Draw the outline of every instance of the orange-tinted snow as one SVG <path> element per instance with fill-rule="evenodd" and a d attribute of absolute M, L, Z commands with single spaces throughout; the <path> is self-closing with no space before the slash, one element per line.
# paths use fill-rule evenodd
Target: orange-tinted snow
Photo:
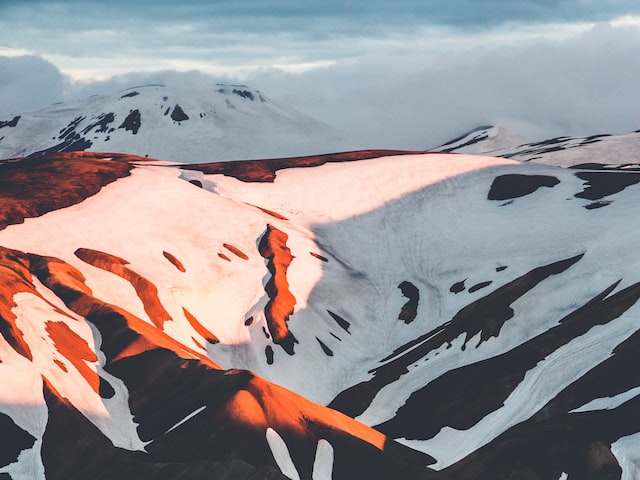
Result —
<path fill-rule="evenodd" d="M 84 278 L 80 272 L 72 266 L 61 260 L 51 257 L 43 257 L 29 253 L 29 259 L 31 263 L 31 272 L 48 288 L 58 295 L 71 310 L 93 322 L 98 322 L 97 328 L 108 328 L 119 334 L 117 340 L 108 352 L 103 349 L 107 362 L 112 362 L 125 357 L 156 349 L 167 349 L 172 351 L 182 358 L 197 359 L 207 366 L 214 368 L 220 368 L 207 357 L 185 346 L 153 325 L 118 307 L 101 301 L 93 296 L 91 291 L 84 283 Z"/>

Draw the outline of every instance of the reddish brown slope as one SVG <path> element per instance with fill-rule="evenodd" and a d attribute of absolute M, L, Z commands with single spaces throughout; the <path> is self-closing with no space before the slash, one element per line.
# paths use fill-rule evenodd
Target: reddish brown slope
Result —
<path fill-rule="evenodd" d="M 145 160 L 138 157 L 126 155 L 94 154 L 80 152 L 0 161 L 0 230 L 11 224 L 22 223 L 25 218 L 37 217 L 48 212 L 74 205 L 99 192 L 101 188 L 118 179 L 129 175 L 133 166 L 127 162 Z"/>
<path fill-rule="evenodd" d="M 181 165 L 180 169 L 201 171 L 206 174 L 221 174 L 233 177 L 245 182 L 274 182 L 278 170 L 292 168 L 313 167 L 322 165 L 331 162 L 344 162 L 377 158 L 384 156 L 405 155 L 421 154 L 426 152 L 418 151 L 392 150 L 361 150 L 358 151 L 299 157 L 253 160 L 231 161 Z"/>
<path fill-rule="evenodd" d="M 291 355 L 294 353 L 294 345 L 297 341 L 289 329 L 287 323 L 294 310 L 296 299 L 290 291 L 286 274 L 293 257 L 287 245 L 288 235 L 269 224 L 259 243 L 259 252 L 267 261 L 267 267 L 271 275 L 265 286 L 265 290 L 270 299 L 265 308 L 265 318 L 274 343 L 281 345 L 284 350 Z"/>

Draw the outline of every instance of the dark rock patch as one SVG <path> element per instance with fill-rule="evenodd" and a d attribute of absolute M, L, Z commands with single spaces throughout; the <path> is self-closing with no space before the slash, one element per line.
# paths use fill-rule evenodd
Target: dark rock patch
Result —
<path fill-rule="evenodd" d="M 318 342 L 325 355 L 332 357 L 333 355 L 333 351 L 323 342 L 317 337 L 316 338 L 316 339 Z"/>
<path fill-rule="evenodd" d="M 0 121 L 0 128 L 9 127 L 16 127 L 21 116 L 17 115 L 19 116 L 14 116 L 11 120 L 5 121 Z"/>
<path fill-rule="evenodd" d="M 311 256 L 312 256 L 324 262 L 328 262 L 328 259 L 320 254 L 313 252 L 309 252 Z"/>
<path fill-rule="evenodd" d="M 349 329 L 351 325 L 350 323 L 338 315 L 334 313 L 331 311 L 327 310 L 327 312 L 342 329 L 349 333 Z"/>
<path fill-rule="evenodd" d="M 16 462 L 21 451 L 29 449 L 34 445 L 36 439 L 30 434 L 17 425 L 10 416 L 0 412 L 0 447 L 0 468 L 10 464 Z"/>
<path fill-rule="evenodd" d="M 266 359 L 267 364 L 272 365 L 274 362 L 274 352 L 273 348 L 269 345 L 267 345 L 265 349 L 265 353 Z"/>
<path fill-rule="evenodd" d="M 466 279 L 461 281 L 460 281 L 453 284 L 449 289 L 450 292 L 456 294 L 461 292 L 465 290 L 465 283 Z"/>
<path fill-rule="evenodd" d="M 104 378 L 100 376 L 99 379 L 99 394 L 101 398 L 105 399 L 109 399 L 115 397 L 115 390 L 109 382 Z"/>
<path fill-rule="evenodd" d="M 613 202 L 609 201 L 596 201 L 598 202 L 593 202 L 584 206 L 585 209 L 590 210 L 596 209 L 599 208 L 604 207 L 611 204 Z"/>
<path fill-rule="evenodd" d="M 597 172 L 578 172 L 574 174 L 587 184 L 583 191 L 573 195 L 577 198 L 581 198 L 591 200 L 599 200 L 605 197 L 622 191 L 630 186 L 640 183 L 640 172 L 612 171 L 599 171 Z"/>
<path fill-rule="evenodd" d="M 189 180 L 189 182 L 197 187 L 201 188 L 203 187 L 202 182 L 198 180 L 192 179 L 193 180 Z"/>
<path fill-rule="evenodd" d="M 98 116 L 95 122 L 91 123 L 81 131 L 82 134 L 87 134 L 93 130 L 97 133 L 103 133 L 108 131 L 110 125 L 115 119 L 114 113 L 104 113 Z"/>
<path fill-rule="evenodd" d="M 450 347 L 455 339 L 461 335 L 465 334 L 464 347 L 473 338 L 480 334 L 480 338 L 475 348 L 490 338 L 498 336 L 503 325 L 515 315 L 510 305 L 550 276 L 562 273 L 581 259 L 583 254 L 536 268 L 461 309 L 451 320 L 398 348 L 390 355 L 381 361 L 386 363 L 370 371 L 374 376 L 369 380 L 362 382 L 343 391 L 328 405 L 350 416 L 355 417 L 363 413 L 381 388 L 395 381 L 408 372 L 408 368 L 433 351 L 445 346 Z"/>
<path fill-rule="evenodd" d="M 231 261 L 230 258 L 223 253 L 218 253 L 218 256 L 222 259 L 230 262 Z"/>
<path fill-rule="evenodd" d="M 139 95 L 139 92 L 135 91 L 131 91 L 133 92 L 130 92 L 121 96 L 120 98 L 123 99 L 121 98 L 133 97 Z"/>
<path fill-rule="evenodd" d="M 488 196 L 488 200 L 507 200 L 522 197 L 530 194 L 542 187 L 552 187 L 561 182 L 556 177 L 545 175 L 534 175 L 512 174 L 507 174 L 501 175 L 495 178 L 490 188 Z"/>
<path fill-rule="evenodd" d="M 248 90 L 233 89 L 232 93 L 244 98 L 248 99 L 252 101 L 254 100 L 254 96 L 252 92 Z"/>
<path fill-rule="evenodd" d="M 496 267 L 496 272 L 500 272 L 505 270 L 509 267 L 505 266 L 498 266 L 500 267 Z"/>
<path fill-rule="evenodd" d="M 122 128 L 127 131 L 131 131 L 134 135 L 138 133 L 139 129 L 141 126 L 141 115 L 139 110 L 135 109 L 130 112 L 122 123 L 118 128 Z"/>
<path fill-rule="evenodd" d="M 180 105 L 176 104 L 173 109 L 173 110 L 170 115 L 173 121 L 178 122 L 185 121 L 189 119 L 189 117 L 183 110 Z"/>
<path fill-rule="evenodd" d="M 245 326 L 251 326 L 254 320 L 253 316 L 251 316 L 245 320 L 244 323 Z"/>
<path fill-rule="evenodd" d="M 486 287 L 492 283 L 492 281 L 483 281 L 485 282 L 481 282 L 472 286 L 468 289 L 468 293 L 472 293 Z"/>
<path fill-rule="evenodd" d="M 419 289 L 409 281 L 403 281 L 398 286 L 402 293 L 408 300 L 403 306 L 398 317 L 398 320 L 402 321 L 406 324 L 410 324 L 417 316 L 417 310 L 420 296 Z"/>

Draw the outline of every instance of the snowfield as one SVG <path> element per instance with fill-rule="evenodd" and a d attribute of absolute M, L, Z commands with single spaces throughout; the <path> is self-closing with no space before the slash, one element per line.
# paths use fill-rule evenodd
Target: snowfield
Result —
<path fill-rule="evenodd" d="M 572 167 L 469 154 L 372 151 L 281 160 L 205 163 L 187 153 L 157 156 L 189 163 L 163 162 L 125 154 L 49 153 L 0 163 L 0 472 L 15 478 L 266 478 L 355 479 L 636 478 L 639 470 L 640 376 L 635 365 L 640 341 L 640 227 L 637 221 L 640 181 L 635 157 L 598 163 L 584 147 L 570 147 Z M 226 93 L 233 102 L 260 102 L 255 91 L 252 98 Z M 619 142 L 636 142 L 633 134 Z"/>

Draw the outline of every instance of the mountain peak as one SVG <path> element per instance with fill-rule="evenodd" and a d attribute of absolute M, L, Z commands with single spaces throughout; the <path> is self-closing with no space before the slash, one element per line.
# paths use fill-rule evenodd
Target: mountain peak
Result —
<path fill-rule="evenodd" d="M 340 133 L 319 121 L 269 99 L 259 91 L 245 85 L 218 84 L 201 87 L 168 86 L 159 84 L 132 87 L 109 95 L 96 95 L 78 101 L 59 103 L 35 112 L 20 115 L 0 123 L 0 158 L 7 158 L 68 151 L 112 151 L 186 162 L 203 160 L 218 161 L 242 158 L 258 158 L 302 155 L 340 149 L 344 143 Z"/>
<path fill-rule="evenodd" d="M 525 138 L 519 135 L 515 134 L 503 127 L 491 125 L 485 125 L 474 128 L 470 131 L 451 140 L 436 148 L 435 150 L 449 152 L 455 151 L 459 153 L 467 153 L 471 154 L 486 153 L 495 150 L 514 147 L 522 144 L 526 142 Z"/>

